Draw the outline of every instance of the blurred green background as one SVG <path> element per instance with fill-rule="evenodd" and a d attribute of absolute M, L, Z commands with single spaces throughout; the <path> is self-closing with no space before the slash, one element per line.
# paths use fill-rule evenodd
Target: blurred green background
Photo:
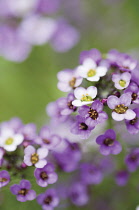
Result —
<path fill-rule="evenodd" d="M 45 112 L 45 108 L 47 103 L 54 100 L 63 95 L 57 88 L 57 82 L 56 73 L 65 68 L 73 68 L 77 66 L 79 54 L 82 50 L 88 50 L 92 48 L 97 48 L 104 53 L 112 48 L 116 48 L 120 51 L 129 53 L 134 55 L 134 57 L 139 58 L 139 0 L 81 0 L 83 13 L 84 13 L 83 20 L 79 25 L 79 29 L 81 32 L 81 39 L 77 46 L 68 52 L 63 54 L 59 54 L 53 51 L 49 45 L 38 47 L 34 47 L 28 59 L 22 63 L 15 63 L 8 61 L 1 57 L 0 60 L 0 121 L 4 121 L 8 120 L 12 117 L 17 116 L 21 118 L 24 123 L 33 122 L 40 126 L 46 121 L 47 117 Z M 111 197 L 111 191 L 114 185 L 113 181 L 109 180 L 95 188 L 96 195 L 104 197 L 102 196 L 107 193 L 107 189 L 110 190 L 108 194 L 110 204 L 112 199 L 116 199 L 116 202 L 113 202 L 113 206 L 110 205 L 110 210 L 134 210 L 136 205 L 139 204 L 139 193 L 137 187 L 139 182 L 138 173 L 133 176 L 129 186 L 117 189 L 117 197 Z M 16 209 L 23 210 L 33 209 L 37 210 L 42 208 L 38 205 L 36 205 L 36 201 L 29 202 L 22 204 L 16 201 L 15 197 L 10 193 L 8 187 L 2 189 L 5 196 L 4 202 L 0 209 L 1 210 L 11 210 Z M 97 210 L 93 206 L 93 202 L 94 198 L 92 198 L 92 206 L 81 209 L 93 210 Z M 68 210 L 74 209 L 72 205 L 72 208 L 64 207 Z M 79 207 L 75 209 L 80 209 Z"/>

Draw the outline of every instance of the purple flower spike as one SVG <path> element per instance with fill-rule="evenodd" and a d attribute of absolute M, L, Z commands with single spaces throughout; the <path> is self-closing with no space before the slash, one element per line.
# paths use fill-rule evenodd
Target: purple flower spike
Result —
<path fill-rule="evenodd" d="M 131 153 L 126 156 L 125 161 L 125 162 L 127 166 L 129 171 L 132 172 L 136 170 L 139 165 L 139 148 L 137 148 L 133 150 L 132 149 Z"/>
<path fill-rule="evenodd" d="M 84 183 L 88 185 L 89 183 L 89 185 L 92 184 L 97 184 L 101 183 L 102 179 L 103 179 L 103 175 L 102 172 L 99 167 L 96 166 L 92 164 L 86 163 L 84 164 L 82 164 L 81 167 L 81 178 L 83 182 Z"/>
<path fill-rule="evenodd" d="M 45 193 L 38 195 L 37 200 L 37 202 L 41 205 L 43 210 L 53 210 L 57 205 L 58 207 L 59 201 L 59 197 L 58 197 L 55 189 L 47 189 Z"/>
<path fill-rule="evenodd" d="M 24 163 L 28 166 L 36 165 L 34 166 L 37 168 L 43 168 L 46 164 L 47 162 L 45 158 L 47 157 L 48 153 L 48 149 L 46 147 L 37 149 L 37 152 L 36 149 L 34 147 L 29 145 L 29 146 L 26 147 L 24 151 L 25 154 L 24 159 Z"/>
<path fill-rule="evenodd" d="M 100 153 L 103 155 L 107 155 L 112 154 L 116 155 L 120 153 L 122 149 L 121 145 L 120 144 L 117 140 L 114 139 L 116 139 L 116 135 L 114 130 L 110 129 L 106 131 L 105 134 L 98 136 L 96 140 L 96 143 L 100 145 Z"/>
<path fill-rule="evenodd" d="M 136 117 L 135 118 L 131 120 L 127 120 L 125 121 L 126 123 L 127 131 L 128 129 L 129 133 L 133 134 L 137 134 L 139 131 L 139 108 L 136 108 L 132 110 L 136 113 Z"/>
<path fill-rule="evenodd" d="M 106 120 L 108 119 L 108 115 L 103 111 L 103 105 L 99 100 L 95 100 L 92 104 L 91 107 L 85 105 L 85 106 L 80 107 L 78 111 L 81 116 L 86 118 L 85 121 L 85 123 L 89 126 L 94 127 L 98 124 L 102 123 Z"/>
<path fill-rule="evenodd" d="M 122 121 L 123 119 L 130 120 L 134 119 L 136 116 L 135 112 L 127 107 L 131 104 L 131 97 L 130 93 L 126 93 L 120 96 L 122 97 L 119 98 L 115 96 L 112 95 L 108 97 L 107 103 L 109 107 L 109 108 L 113 110 L 112 114 L 112 118 L 117 121 Z"/>
<path fill-rule="evenodd" d="M 127 89 L 123 92 L 128 93 L 132 94 L 131 95 L 132 101 L 132 103 L 139 104 L 139 88 L 136 83 L 132 82 L 131 82 Z"/>
<path fill-rule="evenodd" d="M 86 122 L 86 118 L 79 115 L 77 117 L 76 115 L 76 120 L 77 122 L 73 124 L 73 126 L 71 128 L 71 133 L 78 135 L 80 135 L 81 140 L 82 139 L 86 139 L 89 138 L 90 134 L 91 136 L 91 132 L 94 128 L 94 126 L 92 127 L 87 125 Z"/>
<path fill-rule="evenodd" d="M 1 188 L 7 185 L 10 181 L 10 177 L 9 173 L 5 170 L 1 170 L 3 171 L 0 171 L 0 188 Z"/>
<path fill-rule="evenodd" d="M 19 185 L 17 184 L 12 185 L 10 189 L 12 193 L 13 194 L 17 196 L 17 200 L 21 202 L 26 202 L 28 200 L 34 200 L 36 197 L 36 192 L 33 190 L 31 190 L 31 186 L 30 181 L 26 180 L 23 179 L 23 181 L 22 179 Z"/>
<path fill-rule="evenodd" d="M 37 184 L 42 187 L 47 187 L 48 184 L 53 184 L 57 181 L 58 177 L 56 173 L 54 172 L 54 168 L 53 164 L 49 163 L 43 168 L 39 169 L 37 169 L 39 168 L 35 169 L 34 174 L 35 178 L 36 176 Z"/>
<path fill-rule="evenodd" d="M 117 184 L 117 185 L 121 186 L 125 186 L 127 183 L 129 177 L 129 173 L 125 170 L 124 170 L 117 172 L 115 179 L 115 180 Z"/>
<path fill-rule="evenodd" d="M 86 185 L 82 185 L 84 184 L 80 182 L 76 182 L 75 184 L 74 182 L 69 190 L 69 196 L 72 202 L 73 203 L 78 206 L 82 206 L 86 204 L 87 204 L 87 203 L 89 199 L 87 192 L 87 190 Z"/>

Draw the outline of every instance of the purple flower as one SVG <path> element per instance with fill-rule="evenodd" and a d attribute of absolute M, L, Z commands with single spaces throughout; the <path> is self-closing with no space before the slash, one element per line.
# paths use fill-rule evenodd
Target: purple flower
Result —
<path fill-rule="evenodd" d="M 48 184 L 53 184 L 57 181 L 58 177 L 56 173 L 54 172 L 54 168 L 53 164 L 49 163 L 46 163 L 48 164 L 44 166 L 46 167 L 39 169 L 40 168 L 35 169 L 34 174 L 34 175 L 36 178 L 37 184 L 42 187 L 47 187 Z"/>
<path fill-rule="evenodd" d="M 117 185 L 121 186 L 125 186 L 127 183 L 129 177 L 129 173 L 125 170 L 120 170 L 122 171 L 119 171 L 116 173 L 115 180 L 117 184 Z"/>
<path fill-rule="evenodd" d="M 138 86 L 139 84 L 139 64 L 132 72 L 132 79 Z"/>
<path fill-rule="evenodd" d="M 33 190 L 31 190 L 31 186 L 30 181 L 26 180 L 22 179 L 24 180 L 21 180 L 19 185 L 17 184 L 12 185 L 10 189 L 12 193 L 13 194 L 17 196 L 17 200 L 21 202 L 24 202 L 28 200 L 34 200 L 36 197 L 36 192 Z"/>
<path fill-rule="evenodd" d="M 100 51 L 96 49 L 92 49 L 87 51 L 83 51 L 80 53 L 79 62 L 81 64 L 83 64 L 84 61 L 89 58 L 91 59 L 98 64 L 98 62 L 102 59 Z"/>
<path fill-rule="evenodd" d="M 127 131 L 128 129 L 129 133 L 133 134 L 137 134 L 139 131 L 139 108 L 136 108 L 132 110 L 136 113 L 136 117 L 135 118 L 131 120 L 127 120 L 125 121 L 126 123 Z"/>
<path fill-rule="evenodd" d="M 77 116 L 76 117 L 76 122 L 72 125 L 71 129 L 71 133 L 75 134 L 80 136 L 81 139 L 88 139 L 90 137 L 91 133 L 91 132 L 94 128 L 94 125 L 93 127 L 89 125 L 86 124 L 86 118 L 79 115 Z"/>
<path fill-rule="evenodd" d="M 86 163 L 85 163 L 81 165 L 81 170 L 80 175 L 81 173 L 81 178 L 82 182 L 88 185 L 93 184 L 98 184 L 102 182 L 103 176 L 101 169 L 99 167 L 92 164 Z"/>
<path fill-rule="evenodd" d="M 58 100 L 58 104 L 61 110 L 61 115 L 70 115 L 73 111 L 74 113 L 77 109 L 78 108 L 73 105 L 72 106 L 72 102 L 75 98 L 73 93 L 69 93 L 67 97 L 68 98 L 61 98 Z"/>
<path fill-rule="evenodd" d="M 80 36 L 79 32 L 73 27 L 64 20 L 61 20 L 57 22 L 57 28 L 54 33 L 50 41 L 51 44 L 55 51 L 60 52 L 65 52 L 69 50 L 75 46 L 79 40 Z"/>
<path fill-rule="evenodd" d="M 25 155 L 24 156 L 24 163 L 29 166 L 35 165 L 36 168 L 43 168 L 46 164 L 47 162 L 45 158 L 47 157 L 48 153 L 48 149 L 46 147 L 37 149 L 37 152 L 36 149 L 32 146 L 30 145 L 26 147 L 24 151 Z"/>
<path fill-rule="evenodd" d="M 20 131 L 23 135 L 25 140 L 30 141 L 35 139 L 37 135 L 36 132 L 36 125 L 34 123 L 31 123 L 27 124 L 21 127 Z"/>
<path fill-rule="evenodd" d="M 79 146 L 77 143 L 71 143 L 66 139 L 65 138 L 65 142 L 67 145 L 63 151 L 59 152 L 55 152 L 54 154 L 55 160 L 56 158 L 57 163 L 62 169 L 63 171 L 70 172 L 75 170 L 78 166 L 79 161 L 80 161 L 82 156 L 80 147 Z"/>
<path fill-rule="evenodd" d="M 0 171 L 0 188 L 1 188 L 7 185 L 10 181 L 10 177 L 9 173 L 5 170 L 1 170 L 3 171 Z"/>
<path fill-rule="evenodd" d="M 112 79 L 112 81 L 116 84 L 114 84 L 116 88 L 121 90 L 127 88 L 130 82 L 131 76 L 131 74 L 127 72 L 125 72 L 121 74 L 113 74 Z"/>
<path fill-rule="evenodd" d="M 57 75 L 57 77 L 59 81 L 57 86 L 59 87 L 57 88 L 64 92 L 68 92 L 75 88 L 76 87 L 78 87 L 82 82 L 83 78 L 81 78 L 78 74 L 76 70 L 66 69 L 62 71 L 60 71 Z"/>
<path fill-rule="evenodd" d="M 131 154 L 128 154 L 125 158 L 125 162 L 127 166 L 129 171 L 132 172 L 136 170 L 139 165 L 139 148 L 137 148 L 133 149 L 130 153 Z"/>
<path fill-rule="evenodd" d="M 125 88 L 127 89 L 123 92 L 128 93 L 130 93 L 131 94 L 132 102 L 136 104 L 139 104 L 139 88 L 136 83 L 132 82 L 131 82 L 129 86 L 127 87 L 129 88 Z"/>
<path fill-rule="evenodd" d="M 130 120 L 134 119 L 136 115 L 134 111 L 128 108 L 128 107 L 131 103 L 131 97 L 130 93 L 125 93 L 120 96 L 120 98 L 117 97 L 112 95 L 108 97 L 107 103 L 110 109 L 111 108 L 113 110 L 112 114 L 112 118 L 117 121 L 122 121 L 123 119 Z"/>
<path fill-rule="evenodd" d="M 69 190 L 69 196 L 73 204 L 77 205 L 78 206 L 82 206 L 86 204 L 87 204 L 87 203 L 89 199 L 88 192 L 87 194 L 87 189 L 86 185 L 82 184 L 84 183 L 78 182 L 74 182 L 76 183 L 73 183 Z"/>
<path fill-rule="evenodd" d="M 58 207 L 59 202 L 59 198 L 57 194 L 55 189 L 49 189 L 45 191 L 45 193 L 38 195 L 37 200 L 37 202 L 41 205 L 43 210 L 53 210 L 57 205 Z"/>
<path fill-rule="evenodd" d="M 116 155 L 120 153 L 122 149 L 122 148 L 120 144 L 117 140 L 114 139 L 116 139 L 116 135 L 114 130 L 110 129 L 108 129 L 105 133 L 105 134 L 98 136 L 96 140 L 96 143 L 100 145 L 100 153 L 103 155 L 107 155 L 112 154 Z"/>
<path fill-rule="evenodd" d="M 2 166 L 3 162 L 4 150 L 4 149 L 0 147 L 0 168 Z"/>
<path fill-rule="evenodd" d="M 40 133 L 38 139 L 36 139 L 36 143 L 38 143 L 42 145 L 43 146 L 44 146 L 50 150 L 52 150 L 61 142 L 61 138 L 57 135 L 53 134 L 48 126 L 43 126 L 40 131 Z"/>
<path fill-rule="evenodd" d="M 79 108 L 78 110 L 79 114 L 83 117 L 85 117 L 85 122 L 88 126 L 95 127 L 97 124 L 102 123 L 107 119 L 108 119 L 108 118 L 107 114 L 103 111 L 103 105 L 99 100 L 95 100 L 92 104 L 91 107 L 85 105 Z"/>

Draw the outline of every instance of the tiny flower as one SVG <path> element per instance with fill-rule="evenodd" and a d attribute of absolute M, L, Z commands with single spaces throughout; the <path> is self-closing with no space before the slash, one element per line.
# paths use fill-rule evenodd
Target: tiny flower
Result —
<path fill-rule="evenodd" d="M 0 171 L 0 188 L 1 188 L 7 185 L 10 181 L 10 177 L 9 173 L 5 170 L 1 170 L 3 171 Z"/>
<path fill-rule="evenodd" d="M 92 164 L 86 163 L 85 163 L 81 165 L 81 170 L 80 175 L 81 173 L 81 179 L 83 182 L 84 183 L 88 185 L 89 183 L 89 185 L 92 184 L 97 184 L 101 183 L 102 179 L 103 179 L 103 175 L 101 169 L 99 167 Z"/>
<path fill-rule="evenodd" d="M 24 139 L 23 135 L 18 133 L 14 133 L 14 131 L 10 129 L 2 129 L 0 137 L 0 147 L 4 148 L 7 151 L 11 152 L 16 150 L 17 146 L 21 144 L 22 143 Z"/>
<path fill-rule="evenodd" d="M 73 204 L 74 204 L 78 206 L 82 206 L 86 204 L 87 204 L 87 203 L 89 199 L 88 193 L 87 192 L 87 188 L 85 184 L 84 186 L 84 184 L 80 182 L 75 182 L 77 183 L 73 183 L 71 187 L 69 189 L 69 196 Z"/>
<path fill-rule="evenodd" d="M 94 49 L 93 49 L 86 51 L 82 51 L 80 54 L 80 59 L 79 57 L 80 63 L 81 64 L 83 64 L 84 61 L 89 58 L 91 59 L 96 63 L 97 63 L 102 59 L 101 54 L 99 51 L 100 50 Z"/>
<path fill-rule="evenodd" d="M 49 189 L 44 192 L 46 193 L 43 193 L 39 195 L 38 194 L 37 201 L 40 205 L 41 205 L 43 210 L 53 210 L 57 205 L 58 207 L 59 202 L 59 198 L 57 194 L 55 189 Z"/>
<path fill-rule="evenodd" d="M 107 103 L 110 109 L 111 108 L 113 110 L 112 114 L 112 118 L 117 121 L 122 121 L 123 119 L 130 120 L 134 119 L 136 116 L 135 112 L 127 107 L 131 104 L 131 95 L 128 93 L 124 93 L 124 94 L 120 96 L 120 98 L 117 97 L 112 95 L 108 97 Z"/>
<path fill-rule="evenodd" d="M 24 156 L 24 163 L 28 166 L 36 165 L 34 166 L 37 168 L 43 168 L 46 164 L 47 162 L 45 158 L 47 157 L 48 153 L 48 149 L 46 147 L 37 149 L 37 152 L 36 149 L 32 146 L 30 145 L 26 147 L 24 151 L 25 155 Z"/>
<path fill-rule="evenodd" d="M 74 100 L 72 103 L 72 105 L 77 106 L 77 107 L 80 106 L 90 104 L 92 103 L 94 98 L 96 97 L 97 93 L 97 88 L 95 86 L 91 86 L 86 89 L 82 87 L 79 87 L 74 90 L 75 99 L 76 97 L 77 99 L 78 100 Z"/>
<path fill-rule="evenodd" d="M 22 202 L 26 202 L 28 200 L 34 200 L 36 197 L 36 192 L 33 190 L 31 190 L 31 186 L 30 181 L 26 180 L 22 179 L 24 180 L 21 180 L 19 185 L 17 184 L 12 185 L 10 189 L 12 193 L 13 194 L 17 196 L 18 197 L 16 197 L 18 201 Z"/>
<path fill-rule="evenodd" d="M 132 94 L 131 95 L 132 101 L 132 103 L 139 104 L 139 88 L 137 84 L 133 82 L 131 82 L 129 86 L 127 87 L 129 88 L 125 88 L 127 89 L 123 92 L 128 93 Z"/>
<path fill-rule="evenodd" d="M 85 123 L 89 126 L 95 127 L 97 124 L 102 123 L 108 118 L 107 114 L 103 111 L 103 105 L 99 100 L 95 100 L 92 104 L 91 107 L 85 105 L 81 107 L 80 107 L 78 111 L 80 115 L 85 117 L 86 118 Z"/>
<path fill-rule="evenodd" d="M 46 165 L 44 165 L 46 166 L 40 169 L 39 168 L 35 169 L 34 174 L 34 175 L 36 178 L 37 184 L 42 187 L 47 187 L 48 184 L 53 184 L 57 181 L 58 177 L 56 173 L 54 172 L 54 168 L 53 164 L 49 163 Z"/>
<path fill-rule="evenodd" d="M 121 74 L 113 74 L 112 79 L 112 81 L 116 84 L 114 84 L 116 88 L 121 90 L 127 88 L 130 82 L 131 76 L 131 74 L 127 72 L 125 72 Z"/>
<path fill-rule="evenodd" d="M 96 143 L 100 145 L 100 153 L 103 155 L 107 155 L 112 154 L 116 155 L 120 153 L 122 149 L 121 145 L 120 144 L 117 140 L 114 139 L 116 139 L 116 135 L 114 131 L 115 130 L 110 129 L 106 131 L 105 134 L 98 136 L 96 140 Z"/>
<path fill-rule="evenodd" d="M 86 118 L 79 115 L 77 116 L 76 117 L 76 122 L 72 125 L 71 129 L 71 133 L 78 135 L 80 135 L 80 136 L 81 139 L 85 139 L 89 138 L 90 134 L 91 136 L 91 131 L 95 128 L 91 126 L 86 124 L 86 122 L 85 124 Z"/>
<path fill-rule="evenodd" d="M 68 92 L 77 87 L 81 84 L 83 79 L 78 75 L 77 70 L 66 69 L 62 71 L 60 71 L 57 75 L 57 77 L 59 81 L 57 86 L 59 87 L 57 88 L 64 92 Z"/>
<path fill-rule="evenodd" d="M 107 68 L 104 66 L 97 66 L 97 65 L 92 59 L 88 58 L 85 60 L 84 61 L 82 65 L 78 66 L 77 70 L 79 75 L 84 78 L 85 78 L 90 81 L 99 81 L 100 77 L 105 76 L 107 72 Z"/>
<path fill-rule="evenodd" d="M 125 186 L 126 185 L 129 178 L 129 174 L 126 170 L 123 170 L 119 171 L 116 173 L 115 180 L 117 184 L 117 185 L 121 186 Z"/>
<path fill-rule="evenodd" d="M 127 166 L 129 171 L 132 172 L 136 170 L 138 168 L 139 164 L 139 148 L 137 148 L 133 149 L 130 153 L 131 154 L 128 154 L 125 158 L 125 162 Z"/>
<path fill-rule="evenodd" d="M 136 108 L 132 110 L 136 113 L 136 117 L 135 118 L 131 120 L 127 120 L 125 121 L 126 123 L 127 131 L 128 129 L 129 133 L 133 134 L 137 134 L 139 131 L 139 108 Z"/>
<path fill-rule="evenodd" d="M 60 137 L 57 135 L 53 134 L 49 127 L 47 126 L 43 126 L 40 131 L 38 139 L 36 139 L 36 143 L 40 143 L 39 144 L 43 146 L 41 147 L 45 146 L 47 149 L 52 150 L 57 146 L 58 146 L 58 145 L 61 141 L 61 137 Z"/>

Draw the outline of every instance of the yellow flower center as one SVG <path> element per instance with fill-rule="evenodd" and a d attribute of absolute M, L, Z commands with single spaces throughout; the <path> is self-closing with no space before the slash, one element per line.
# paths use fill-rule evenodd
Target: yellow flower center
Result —
<path fill-rule="evenodd" d="M 39 157 L 37 153 L 35 153 L 31 155 L 31 160 L 32 164 L 36 164 L 39 160 Z"/>
<path fill-rule="evenodd" d="M 86 101 L 87 102 L 92 101 L 92 97 L 87 94 L 85 95 L 83 95 L 82 99 L 81 97 L 81 101 Z"/>
<path fill-rule="evenodd" d="M 14 139 L 10 137 L 7 139 L 6 138 L 5 144 L 7 145 L 11 145 L 14 141 Z"/>
<path fill-rule="evenodd" d="M 121 87 L 125 87 L 126 83 L 126 81 L 124 80 L 120 80 L 119 83 Z"/>
<path fill-rule="evenodd" d="M 96 70 L 94 69 L 90 69 L 87 74 L 88 77 L 92 77 L 96 75 Z"/>
<path fill-rule="evenodd" d="M 128 109 L 128 107 L 123 104 L 118 104 L 120 105 L 117 105 L 113 111 L 114 111 L 119 114 L 124 114 Z"/>

